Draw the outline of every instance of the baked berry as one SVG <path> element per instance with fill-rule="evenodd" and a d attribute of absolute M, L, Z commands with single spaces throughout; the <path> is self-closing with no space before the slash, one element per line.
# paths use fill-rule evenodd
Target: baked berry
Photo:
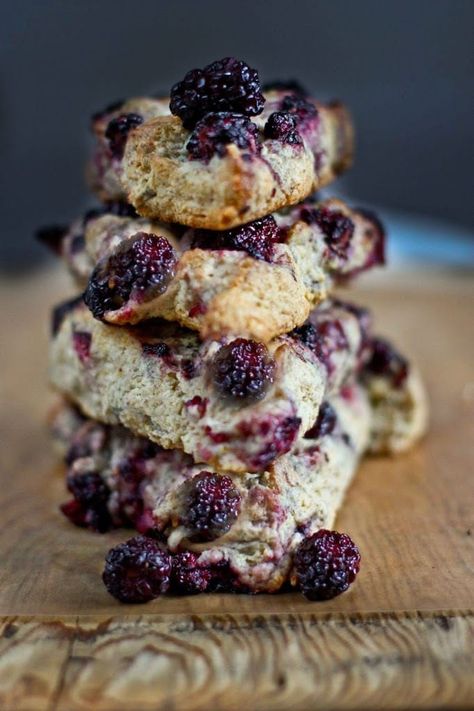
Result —
<path fill-rule="evenodd" d="M 326 208 L 312 208 L 302 207 L 300 214 L 301 219 L 309 225 L 316 224 L 323 233 L 325 242 L 332 253 L 338 257 L 343 258 L 347 256 L 347 251 L 353 235 L 354 229 L 354 224 L 351 219 L 339 211 Z"/>
<path fill-rule="evenodd" d="M 258 154 L 261 148 L 258 129 L 256 125 L 246 117 L 239 114 L 229 113 L 213 113 L 205 116 L 197 123 L 186 146 L 189 156 L 191 160 L 199 160 L 208 163 L 215 154 L 221 157 L 226 156 L 228 144 L 232 144 L 253 154 Z"/>
<path fill-rule="evenodd" d="M 105 135 L 109 143 L 109 147 L 113 157 L 117 159 L 122 159 L 128 135 L 130 131 L 143 123 L 143 117 L 135 113 L 127 113 L 119 116 L 111 120 L 106 128 Z"/>
<path fill-rule="evenodd" d="M 130 298 L 139 303 L 156 297 L 164 292 L 175 273 L 177 258 L 173 249 L 167 239 L 161 236 L 139 232 L 123 241 L 117 250 L 110 255 L 103 258 L 94 269 L 84 295 L 84 301 L 96 318 L 102 319 L 106 312 L 121 309 Z"/>
<path fill-rule="evenodd" d="M 213 360 L 211 367 L 211 379 L 214 386 L 224 394 L 236 399 L 251 401 L 257 401 L 264 397 L 268 388 L 274 379 L 275 361 L 269 354 L 264 344 L 250 340 L 239 338 L 220 348 Z"/>
<path fill-rule="evenodd" d="M 274 91 L 283 92 L 287 92 L 290 94 L 294 94 L 303 96 L 307 96 L 309 92 L 302 85 L 299 81 L 294 79 L 284 80 L 280 80 L 276 79 L 265 83 L 262 87 L 262 91 L 267 92 Z"/>
<path fill-rule="evenodd" d="M 192 248 L 220 250 L 241 250 L 246 252 L 254 258 L 265 261 L 271 261 L 273 255 L 275 243 L 282 240 L 282 232 L 278 227 L 273 216 L 269 215 L 265 217 L 226 231 L 216 231 L 201 229 L 194 230 L 192 244 Z"/>
<path fill-rule="evenodd" d="M 50 225 L 38 229 L 35 233 L 35 238 L 53 252 L 54 254 L 59 255 L 61 254 L 63 240 L 68 230 L 67 226 L 57 225 Z"/>
<path fill-rule="evenodd" d="M 310 600 L 324 600 L 333 598 L 346 591 L 355 578 L 360 568 L 360 555 L 359 550 L 348 535 L 322 529 L 304 540 L 298 548 L 295 555 L 294 566 L 296 581 L 302 593 Z"/>
<path fill-rule="evenodd" d="M 407 378 L 409 370 L 409 363 L 387 340 L 380 338 L 373 338 L 370 345 L 371 349 L 371 353 L 365 367 L 366 371 L 370 373 L 383 376 L 389 379 L 392 384 L 395 388 L 401 387 Z"/>
<path fill-rule="evenodd" d="M 283 97 L 279 106 L 279 110 L 283 112 L 287 112 L 291 114 L 295 117 L 298 127 L 304 129 L 313 123 L 318 114 L 316 106 L 305 98 L 305 96 L 300 93 L 292 93 Z"/>
<path fill-rule="evenodd" d="M 191 130 L 205 114 L 212 112 L 234 112 L 249 116 L 258 115 L 263 109 L 265 99 L 261 93 L 258 73 L 244 62 L 231 57 L 213 62 L 202 69 L 193 69 L 186 74 L 183 80 L 177 83 L 172 87 L 170 95 L 170 109 L 171 113 L 181 118 L 185 127 Z"/>
<path fill-rule="evenodd" d="M 73 499 L 60 506 L 60 509 L 63 514 L 70 522 L 79 527 L 86 528 L 97 533 L 105 533 L 111 530 L 114 526 L 109 511 L 105 505 L 95 506 L 88 506 L 75 499 Z"/>
<path fill-rule="evenodd" d="M 187 595 L 198 594 L 206 591 L 209 585 L 212 575 L 211 570 L 206 566 L 199 566 L 199 556 L 191 552 L 187 551 L 173 555 L 172 562 L 172 568 L 170 584 L 170 592 L 180 595 Z"/>
<path fill-rule="evenodd" d="M 118 600 L 125 603 L 144 603 L 166 593 L 169 587 L 171 571 L 171 557 L 158 541 L 153 538 L 140 535 L 118 545 L 110 550 L 106 557 L 102 579 L 109 593 Z"/>
<path fill-rule="evenodd" d="M 277 140 L 287 144 L 296 145 L 302 144 L 302 139 L 296 127 L 297 123 L 296 118 L 290 113 L 281 111 L 277 111 L 270 115 L 264 127 L 264 134 L 265 138 Z"/>
<path fill-rule="evenodd" d="M 51 332 L 54 337 L 58 332 L 66 316 L 80 304 L 82 303 L 82 296 L 79 296 L 64 302 L 53 308 L 51 316 Z"/>
<path fill-rule="evenodd" d="M 348 342 L 340 321 L 336 319 L 329 319 L 327 320 L 322 320 L 315 325 L 308 322 L 293 330 L 291 335 L 297 338 L 304 343 L 327 368 L 331 371 L 331 358 L 334 352 L 346 349 L 348 346 Z"/>
<path fill-rule="evenodd" d="M 283 418 L 269 418 L 268 421 L 260 422 L 256 433 L 251 425 L 249 426 L 242 425 L 241 429 L 241 433 L 246 436 L 263 436 L 269 438 L 269 442 L 256 454 L 250 459 L 249 463 L 254 471 L 264 471 L 276 458 L 289 451 L 293 445 L 297 437 L 301 423 L 300 417 L 291 416 Z"/>
<path fill-rule="evenodd" d="M 337 422 L 336 412 L 329 402 L 326 401 L 321 404 L 315 424 L 308 430 L 304 436 L 307 439 L 318 439 L 327 435 L 333 432 Z"/>
<path fill-rule="evenodd" d="M 182 522 L 189 531 L 190 539 L 196 541 L 210 541 L 220 537 L 229 530 L 239 515 L 241 498 L 230 477 L 216 474 L 207 471 L 203 471 L 185 483 L 185 512 Z"/>
<path fill-rule="evenodd" d="M 112 102 L 102 109 L 92 114 L 91 119 L 92 125 L 97 121 L 101 120 L 107 116 L 107 115 L 117 111 L 121 108 L 124 103 L 123 99 Z"/>
<path fill-rule="evenodd" d="M 79 474 L 68 474 L 67 481 L 68 490 L 73 494 L 75 500 L 87 506 L 91 506 L 96 507 L 107 503 L 110 496 L 110 489 L 98 473 L 93 471 Z"/>
<path fill-rule="evenodd" d="M 80 361 L 83 365 L 87 363 L 90 357 L 90 347 L 92 338 L 92 334 L 90 332 L 82 331 L 74 331 L 72 335 L 73 348 L 77 355 Z"/>

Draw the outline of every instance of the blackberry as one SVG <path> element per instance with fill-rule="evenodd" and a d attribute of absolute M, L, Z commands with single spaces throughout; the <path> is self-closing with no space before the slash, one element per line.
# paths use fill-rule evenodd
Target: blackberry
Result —
<path fill-rule="evenodd" d="M 352 220 L 341 212 L 336 210 L 332 210 L 325 208 L 309 208 L 305 207 L 301 209 L 300 218 L 309 225 L 315 224 L 320 228 L 324 235 L 324 240 L 331 252 L 338 257 L 343 258 L 347 258 L 347 251 L 351 242 L 354 230 L 354 224 Z"/>
<path fill-rule="evenodd" d="M 173 555 L 172 562 L 172 570 L 170 584 L 170 592 L 177 594 L 186 595 L 198 594 L 206 591 L 211 580 L 212 574 L 208 566 L 199 566 L 199 556 L 191 552 L 187 551 Z"/>
<path fill-rule="evenodd" d="M 333 432 L 337 422 L 337 417 L 333 407 L 331 406 L 329 402 L 323 402 L 320 407 L 315 424 L 308 430 L 304 436 L 307 439 L 318 439 Z"/>
<path fill-rule="evenodd" d="M 108 125 L 105 132 L 105 136 L 108 140 L 111 153 L 115 159 L 122 159 L 128 134 L 132 129 L 143 123 L 143 117 L 135 113 L 127 113 L 119 116 L 111 120 Z"/>
<path fill-rule="evenodd" d="M 248 401 L 256 401 L 263 398 L 269 386 L 274 381 L 275 361 L 270 356 L 267 349 L 263 344 L 250 340 L 239 338 L 220 348 L 211 365 L 211 379 L 214 386 L 224 394 L 236 399 Z"/>
<path fill-rule="evenodd" d="M 114 253 L 103 258 L 94 269 L 84 295 L 84 300 L 95 318 L 102 319 L 106 312 L 120 309 L 131 298 L 141 303 L 163 293 L 174 275 L 177 258 L 171 245 L 165 237 L 139 232 L 126 239 Z"/>
<path fill-rule="evenodd" d="M 292 93 L 283 97 L 278 108 L 283 112 L 287 112 L 293 115 L 297 122 L 297 126 L 304 129 L 314 121 L 318 114 L 316 106 L 305 98 L 306 97 L 299 93 Z"/>
<path fill-rule="evenodd" d="M 294 443 L 297 437 L 301 423 L 301 418 L 293 416 L 281 418 L 270 418 L 269 421 L 261 423 L 259 427 L 260 431 L 255 433 L 251 428 L 246 432 L 242 432 L 250 437 L 257 435 L 263 435 L 267 437 L 271 433 L 271 438 L 267 445 L 250 459 L 250 464 L 253 471 L 264 471 L 276 458 L 289 451 Z"/>
<path fill-rule="evenodd" d="M 373 338 L 370 343 L 371 353 L 365 366 L 365 370 L 370 373 L 383 376 L 389 379 L 389 380 L 395 388 L 400 388 L 404 383 L 408 377 L 409 367 L 408 361 L 395 349 L 389 341 L 381 338 Z"/>
<path fill-rule="evenodd" d="M 105 565 L 102 577 L 104 584 L 110 594 L 121 602 L 128 603 L 143 603 L 155 598 L 168 591 L 171 572 L 171 557 L 157 540 L 143 536 L 136 536 L 110 550 L 106 556 Z"/>
<path fill-rule="evenodd" d="M 360 555 L 359 550 L 348 535 L 323 529 L 304 540 L 297 549 L 294 561 L 295 578 L 301 592 L 310 600 L 324 600 L 332 598 L 346 591 L 355 578 L 360 568 Z"/>
<path fill-rule="evenodd" d="M 193 235 L 192 248 L 223 250 L 241 250 L 246 252 L 254 258 L 265 261 L 271 261 L 274 249 L 274 244 L 282 240 L 282 232 L 278 227 L 274 217 L 270 215 L 227 231 L 216 231 L 201 229 L 195 229 Z"/>
<path fill-rule="evenodd" d="M 191 160 L 199 160 L 208 163 L 215 154 L 223 158 L 226 154 L 228 144 L 235 144 L 238 148 L 247 150 L 251 154 L 259 154 L 261 147 L 257 126 L 245 116 L 233 113 L 210 113 L 200 120 L 195 127 L 186 146 L 189 155 Z"/>
<path fill-rule="evenodd" d="M 219 112 L 233 112 L 249 116 L 255 116 L 262 112 L 265 100 L 261 93 L 258 73 L 244 62 L 231 57 L 213 62 L 202 69 L 193 69 L 186 74 L 183 80 L 177 83 L 172 87 L 170 97 L 170 112 L 182 119 L 185 128 L 192 129 L 205 114 Z"/>
<path fill-rule="evenodd" d="M 184 484 L 184 497 L 186 504 L 186 512 L 182 520 L 183 524 L 189 529 L 191 541 L 211 541 L 225 534 L 231 527 L 239 515 L 241 498 L 231 479 L 227 476 L 223 476 L 206 471 L 202 471 Z"/>
<path fill-rule="evenodd" d="M 270 115 L 264 127 L 264 136 L 269 139 L 279 140 L 281 142 L 293 145 L 302 145 L 302 139 L 296 128 L 297 124 L 296 118 L 291 114 L 287 112 L 277 111 Z"/>

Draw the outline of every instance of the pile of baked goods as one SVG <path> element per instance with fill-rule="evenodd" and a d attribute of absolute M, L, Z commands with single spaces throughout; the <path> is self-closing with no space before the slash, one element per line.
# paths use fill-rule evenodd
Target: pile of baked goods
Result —
<path fill-rule="evenodd" d="M 53 309 L 49 378 L 62 398 L 52 417 L 52 431 L 67 464 L 66 486 L 72 497 L 60 509 L 73 524 L 102 533 L 118 527 L 135 527 L 137 535 L 108 551 L 102 580 L 111 594 L 123 602 L 144 602 L 165 593 L 182 594 L 217 591 L 256 593 L 298 588 L 308 599 L 328 599 L 348 589 L 360 567 L 360 552 L 349 536 L 330 529 L 345 492 L 364 453 L 403 453 L 422 435 L 426 426 L 426 404 L 418 373 L 390 343 L 374 334 L 369 310 L 336 297 L 333 290 L 365 270 L 384 264 L 384 227 L 372 212 L 353 208 L 336 199 L 319 199 L 315 193 L 351 165 L 353 146 L 352 120 L 342 104 L 315 101 L 297 82 L 278 82 L 262 87 L 257 72 L 239 59 L 227 58 L 190 72 L 172 88 L 170 98 L 140 98 L 117 102 L 93 116 L 94 151 L 88 170 L 90 184 L 102 204 L 64 228 L 41 230 L 40 237 L 65 261 L 79 295 Z"/>

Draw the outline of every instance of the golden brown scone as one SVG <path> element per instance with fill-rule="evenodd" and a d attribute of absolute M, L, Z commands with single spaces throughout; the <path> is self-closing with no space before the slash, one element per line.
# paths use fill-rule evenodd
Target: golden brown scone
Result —
<path fill-rule="evenodd" d="M 301 120 L 297 126 L 300 142 L 290 144 L 279 139 L 266 137 L 264 130 L 270 116 L 281 109 L 291 92 L 285 91 L 270 91 L 265 96 L 266 102 L 263 112 L 250 120 L 259 135 L 253 150 L 230 143 L 212 157 L 198 158 L 187 147 L 193 132 L 185 128 L 178 117 L 169 115 L 166 99 L 147 100 L 143 99 L 131 100 L 119 108 L 98 117 L 92 125 L 98 143 L 90 168 L 90 183 L 102 200 L 127 199 L 141 215 L 163 221 L 210 229 L 227 229 L 248 222 L 305 199 L 311 192 L 328 184 L 352 163 L 353 145 L 353 131 L 351 119 L 346 109 L 336 102 L 325 105 L 308 97 L 298 97 L 314 114 Z M 140 116 L 144 121 L 128 129 L 125 144 L 114 152 L 106 135 L 108 122 L 128 113 Z"/>
<path fill-rule="evenodd" d="M 261 344 L 243 339 L 200 342 L 195 333 L 157 319 L 134 328 L 120 328 L 100 323 L 82 303 L 66 303 L 56 309 L 50 355 L 50 376 L 52 384 L 63 394 L 76 403 L 87 416 L 109 424 L 122 424 L 135 433 L 147 437 L 166 448 L 179 448 L 192 455 L 195 460 L 234 472 L 260 471 L 291 448 L 296 440 L 315 423 L 321 403 L 327 395 L 338 390 L 346 379 L 359 370 L 364 361 L 367 333 L 366 312 L 360 312 L 349 305 L 329 301 L 314 311 L 306 324 L 292 334 L 274 339 L 266 348 Z"/>
<path fill-rule="evenodd" d="M 341 201 L 332 199 L 319 203 L 304 203 L 285 213 L 267 217 L 231 231 L 219 232 L 188 230 L 180 237 L 174 227 L 142 218 L 107 213 L 89 216 L 73 223 L 62 242 L 61 253 L 81 288 L 86 287 L 87 303 L 96 317 L 116 325 L 133 324 L 147 318 L 158 316 L 198 331 L 202 338 L 220 338 L 224 336 L 238 335 L 266 342 L 304 322 L 312 308 L 329 296 L 335 282 L 349 277 L 384 261 L 384 230 L 375 216 L 350 208 Z M 155 284 L 158 268 L 150 272 L 150 285 L 139 290 L 133 290 L 133 264 L 140 254 L 139 245 L 144 233 L 165 237 L 177 257 L 170 278 L 156 291 Z M 120 280 L 121 295 L 109 287 L 112 276 L 120 277 L 120 269 L 130 275 L 128 287 Z M 150 264 L 159 262 L 160 254 L 149 252 Z"/>

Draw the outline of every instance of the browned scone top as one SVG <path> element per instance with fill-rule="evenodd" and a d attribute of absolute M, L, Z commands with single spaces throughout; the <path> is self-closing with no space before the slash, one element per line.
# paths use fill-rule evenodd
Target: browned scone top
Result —
<path fill-rule="evenodd" d="M 351 165 L 354 144 L 352 121 L 346 108 L 338 102 L 324 104 L 309 97 L 303 98 L 311 116 L 296 124 L 300 141 L 291 143 L 268 137 L 267 123 L 270 116 L 281 109 L 289 92 L 278 90 L 265 93 L 266 104 L 262 114 L 248 119 L 256 131 L 258 145 L 251 150 L 229 142 L 220 152 L 205 160 L 190 155 L 189 142 L 199 128 L 192 130 L 185 129 L 180 118 L 170 115 L 166 99 L 135 99 L 97 117 L 93 123 L 97 144 L 89 172 L 91 185 L 102 200 L 127 199 L 142 216 L 168 222 L 175 222 L 197 228 L 222 229 L 234 227 L 303 200 L 314 191 L 326 185 Z M 108 124 L 115 118 L 132 112 L 142 118 L 142 122 L 129 130 L 123 152 L 113 155 L 106 134 Z"/>

